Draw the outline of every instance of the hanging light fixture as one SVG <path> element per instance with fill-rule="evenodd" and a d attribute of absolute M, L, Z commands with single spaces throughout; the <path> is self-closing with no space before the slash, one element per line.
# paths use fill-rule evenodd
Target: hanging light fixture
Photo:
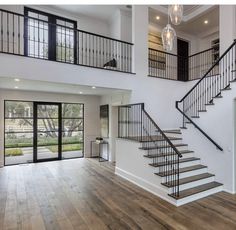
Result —
<path fill-rule="evenodd" d="M 163 48 L 167 51 L 171 51 L 173 48 L 174 40 L 176 35 L 175 30 L 171 27 L 172 26 L 168 23 L 164 29 L 162 31 L 162 38 Z"/>
<path fill-rule="evenodd" d="M 179 25 L 181 23 L 183 16 L 183 5 L 170 5 L 168 9 L 168 13 L 170 17 L 172 24 L 177 25 Z"/>

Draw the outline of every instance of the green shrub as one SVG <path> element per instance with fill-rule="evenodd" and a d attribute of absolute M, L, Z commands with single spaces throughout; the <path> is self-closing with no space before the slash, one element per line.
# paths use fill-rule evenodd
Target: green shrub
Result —
<path fill-rule="evenodd" d="M 6 149 L 5 151 L 5 155 L 6 157 L 13 156 L 19 156 L 23 155 L 23 153 L 21 149 Z"/>

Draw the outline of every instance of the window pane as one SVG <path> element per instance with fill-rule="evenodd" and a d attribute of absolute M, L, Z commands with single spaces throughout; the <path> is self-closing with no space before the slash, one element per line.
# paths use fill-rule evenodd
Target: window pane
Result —
<path fill-rule="evenodd" d="M 31 119 L 6 119 L 5 122 L 5 132 L 9 133 L 28 132 L 33 132 L 33 120 Z"/>
<path fill-rule="evenodd" d="M 28 54 L 26 55 L 39 58 L 48 59 L 48 24 L 47 22 L 43 22 L 36 19 L 28 19 L 28 28 L 27 26 L 28 32 Z M 41 18 L 39 19 L 44 20 L 48 21 L 48 17 L 43 15 L 37 14 L 37 15 L 34 13 L 31 14 L 35 17 L 33 18 Z M 31 13 L 32 12 L 29 12 L 29 16 Z"/>
<path fill-rule="evenodd" d="M 83 119 L 63 119 L 62 122 L 62 130 L 66 133 L 68 133 L 76 131 L 82 131 L 83 129 Z"/>
<path fill-rule="evenodd" d="M 62 142 L 63 144 L 67 144 L 82 143 L 83 141 L 83 131 L 78 131 L 80 132 L 74 132 L 69 134 L 63 133 Z"/>
<path fill-rule="evenodd" d="M 38 105 L 37 108 L 38 113 L 37 114 L 38 118 L 58 118 L 58 112 L 59 114 L 58 107 L 57 105 L 48 105 L 42 104 L 44 105 Z"/>
<path fill-rule="evenodd" d="M 61 25 L 63 26 L 57 26 L 56 35 L 56 42 L 57 50 L 56 48 L 57 54 L 57 60 L 60 61 L 72 63 L 74 62 L 74 30 L 67 28 L 69 27 L 73 28 L 75 24 L 60 20 L 57 20 L 57 24 Z"/>
<path fill-rule="evenodd" d="M 33 145 L 33 133 L 6 133 L 5 136 L 5 148 L 15 148 L 28 147 L 32 147 Z"/>
<path fill-rule="evenodd" d="M 62 118 L 82 118 L 83 116 L 83 104 L 73 104 L 65 103 L 63 104 L 62 105 Z"/>
<path fill-rule="evenodd" d="M 83 157 L 83 144 L 81 143 L 77 143 L 79 144 L 70 144 L 62 145 L 62 155 L 64 159 L 70 158 Z"/>
<path fill-rule="evenodd" d="M 42 146 L 37 148 L 37 158 L 38 160 L 47 159 L 58 158 L 58 145 L 51 145 L 47 146 Z"/>
<path fill-rule="evenodd" d="M 56 132 L 52 132 L 50 133 L 38 133 L 38 137 L 37 135 L 38 141 L 37 139 L 38 143 L 38 146 L 46 146 L 57 145 L 58 143 L 58 133 Z"/>
<path fill-rule="evenodd" d="M 5 104 L 5 117 L 8 118 L 32 118 L 33 116 L 33 103 L 31 102 L 13 101 L 6 101 Z"/>
<path fill-rule="evenodd" d="M 40 119 L 40 117 L 37 121 L 37 130 L 40 132 L 49 132 L 47 133 L 58 131 L 58 123 L 59 123 L 58 119 L 54 119 L 50 118 Z"/>

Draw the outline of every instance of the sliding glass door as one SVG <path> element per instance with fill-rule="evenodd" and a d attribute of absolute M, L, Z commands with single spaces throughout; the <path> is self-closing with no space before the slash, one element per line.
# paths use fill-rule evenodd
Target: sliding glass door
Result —
<path fill-rule="evenodd" d="M 84 105 L 75 103 L 59 103 L 16 101 L 5 101 L 5 129 L 4 127 L 5 135 L 5 165 L 9 165 L 42 161 L 66 159 L 82 157 L 84 156 Z"/>

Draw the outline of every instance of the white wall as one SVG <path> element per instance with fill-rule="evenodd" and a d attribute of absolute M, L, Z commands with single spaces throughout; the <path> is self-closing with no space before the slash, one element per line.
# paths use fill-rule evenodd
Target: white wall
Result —
<path fill-rule="evenodd" d="M 224 190 L 231 192 L 235 192 L 234 182 L 235 182 L 234 174 L 235 164 L 235 152 L 234 148 L 235 144 L 234 138 L 235 122 L 235 107 L 236 83 L 232 83 L 231 86 L 232 90 L 223 91 L 222 94 L 223 98 L 214 99 L 215 106 L 207 106 L 207 113 L 200 113 L 200 119 L 193 119 L 196 124 L 201 128 L 218 144 L 223 148 L 223 151 L 218 150 L 206 137 L 195 128 L 191 125 L 187 125 L 187 130 L 182 130 L 183 136 L 183 141 L 189 144 L 189 149 L 193 150 L 195 151 L 195 155 L 200 157 L 203 165 L 204 164 L 208 166 L 210 172 L 216 174 L 216 180 L 224 184 Z M 190 87 L 195 82 L 191 82 L 191 85 L 189 84 Z"/>
<path fill-rule="evenodd" d="M 220 54 L 224 54 L 222 53 L 231 45 L 233 41 L 236 37 L 236 6 L 234 5 L 220 5 L 220 44 Z"/>
<path fill-rule="evenodd" d="M 0 136 L 0 166 L 3 166 L 4 148 L 3 150 L 4 142 L 4 100 L 21 100 L 36 101 L 53 102 L 84 103 L 84 131 L 85 140 L 84 153 L 85 157 L 89 157 L 91 152 L 90 147 L 90 141 L 96 139 L 94 138 L 100 135 L 100 126 L 99 113 L 100 97 L 96 96 L 84 96 L 78 95 L 62 94 L 39 92 L 25 91 L 15 90 L 13 91 L 0 89 L 0 131 L 1 129 Z"/>
<path fill-rule="evenodd" d="M 114 15 L 110 18 L 109 22 L 110 32 L 111 37 L 121 40 L 129 42 L 132 42 L 132 14 L 130 11 L 118 9 L 117 10 Z"/>
<path fill-rule="evenodd" d="M 199 39 L 199 51 L 201 51 L 211 48 L 211 44 L 212 46 L 211 42 L 214 40 L 219 38 L 219 31 L 216 31 L 212 33 Z"/>
<path fill-rule="evenodd" d="M 109 136 L 108 138 L 104 138 L 109 144 L 109 159 L 111 162 L 115 162 L 115 153 L 116 139 L 118 136 L 118 106 L 124 104 L 129 104 L 130 100 L 130 94 L 126 93 L 127 94 L 121 94 L 105 95 L 101 97 L 100 104 L 103 105 L 108 104 L 109 106 Z"/>

